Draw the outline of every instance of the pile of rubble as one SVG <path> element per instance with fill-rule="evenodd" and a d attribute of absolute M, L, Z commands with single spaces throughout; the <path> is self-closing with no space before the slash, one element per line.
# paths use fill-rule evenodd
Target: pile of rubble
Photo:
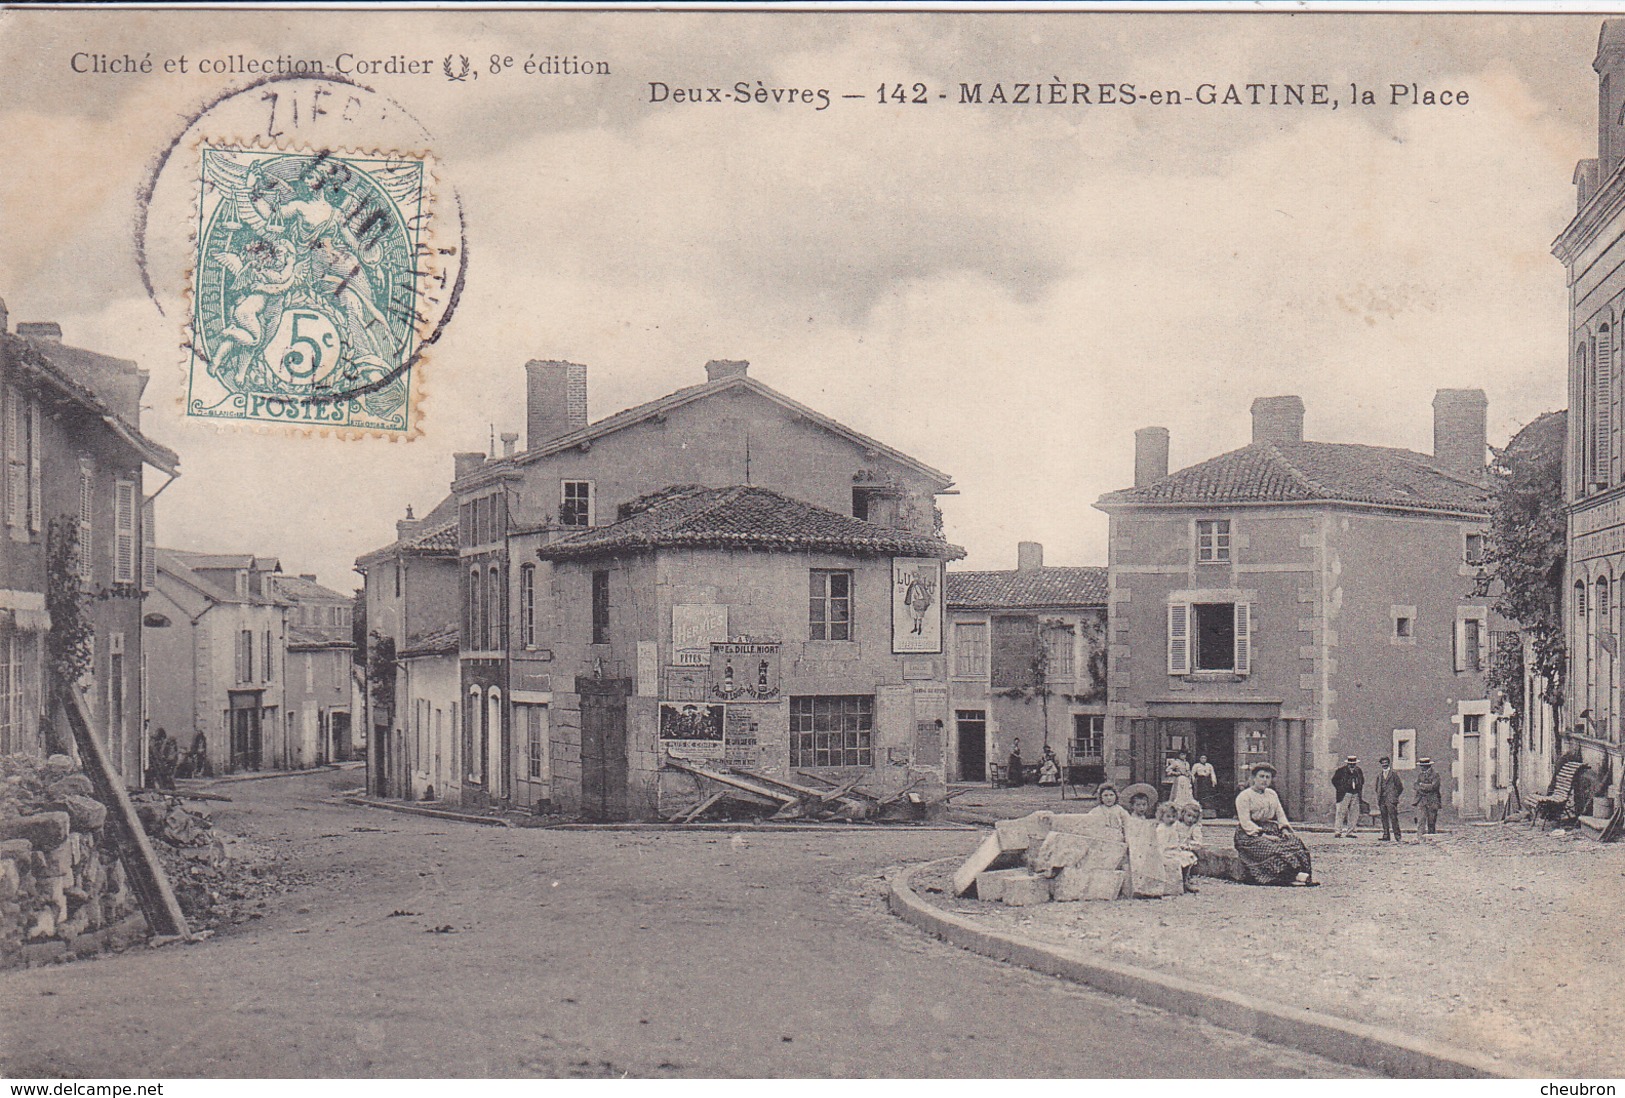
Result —
<path fill-rule="evenodd" d="M 215 930 L 260 916 L 269 896 L 286 890 L 290 881 L 272 850 L 216 829 L 208 805 L 159 792 L 146 791 L 132 795 L 133 806 L 157 853 L 191 931 Z"/>
<path fill-rule="evenodd" d="M 953 894 L 1021 907 L 1054 901 L 1105 900 L 1175 896 L 1185 891 L 1180 871 L 1167 865 L 1155 840 L 1155 821 L 1130 817 L 1120 830 L 1105 817 L 1092 814 L 1064 814 L 1041 811 L 1020 818 L 1000 821 L 953 877 Z M 1222 851 L 1201 851 L 1194 872 L 1200 875 L 1237 879 L 1233 853 Z"/>
<path fill-rule="evenodd" d="M 45 759 L 20 754 L 0 756 L 0 967 L 37 964 L 71 955 L 85 956 L 143 939 L 148 931 L 121 864 L 117 839 L 107 826 L 108 810 L 94 795 L 94 785 L 69 757 L 55 754 Z"/>

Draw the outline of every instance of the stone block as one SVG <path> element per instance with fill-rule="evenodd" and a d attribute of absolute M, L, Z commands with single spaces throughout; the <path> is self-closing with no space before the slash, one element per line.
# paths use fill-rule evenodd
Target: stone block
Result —
<path fill-rule="evenodd" d="M 1058 832 L 1052 832 L 1045 836 L 1041 843 L 1028 851 L 1028 866 L 1035 872 L 1046 874 L 1082 862 L 1089 853 L 1093 841 L 1088 836 Z"/>
<path fill-rule="evenodd" d="M 1010 906 L 1030 906 L 1050 902 L 1052 898 L 1050 879 L 1030 874 L 1021 874 L 1007 879 L 1004 884 L 1003 902 Z"/>
<path fill-rule="evenodd" d="M 1046 811 L 1039 811 L 1020 818 L 996 821 L 995 833 L 999 838 L 1001 849 L 1006 852 L 1023 852 L 1048 834 L 1054 813 Z"/>
<path fill-rule="evenodd" d="M 104 826 L 107 815 L 107 807 L 100 802 L 86 796 L 69 796 L 61 799 L 60 803 L 69 818 L 71 830 L 78 832 L 97 832 Z"/>
<path fill-rule="evenodd" d="M 45 941 L 28 944 L 22 947 L 22 963 L 29 968 L 61 960 L 68 952 L 67 943 L 60 941 Z"/>
<path fill-rule="evenodd" d="M 1245 878 L 1239 857 L 1234 851 L 1201 849 L 1196 851 L 1197 859 L 1192 871 L 1197 875 L 1219 879 L 1244 882 Z"/>
<path fill-rule="evenodd" d="M 1113 871 L 1121 869 L 1128 855 L 1127 844 L 1116 838 L 1091 843 L 1090 848 L 1080 865 L 1085 871 Z"/>
<path fill-rule="evenodd" d="M 84 773 L 72 773 L 53 783 L 46 791 L 47 798 L 53 800 L 63 800 L 69 797 L 79 797 L 94 798 L 96 789 L 90 779 Z"/>
<path fill-rule="evenodd" d="M 34 850 L 31 841 L 25 838 L 17 838 L 0 841 L 0 859 L 27 861 Z"/>
<path fill-rule="evenodd" d="M 986 901 L 997 901 L 1003 899 L 1006 883 L 1012 878 L 1032 876 L 1027 870 L 1019 868 L 987 871 L 977 875 L 975 885 L 977 898 Z"/>
<path fill-rule="evenodd" d="M 1116 899 L 1123 894 L 1127 875 L 1123 870 L 1088 870 L 1077 866 L 1063 871 L 1055 886 L 1056 899 L 1087 901 L 1103 901 Z"/>
<path fill-rule="evenodd" d="M 58 811 L 0 820 L 0 839 L 27 839 L 36 849 L 49 850 L 64 844 L 71 832 L 69 816 L 64 812 Z"/>
<path fill-rule="evenodd" d="M 998 833 L 994 832 L 988 835 L 955 873 L 952 884 L 954 896 L 963 896 L 976 884 L 978 875 L 990 870 L 1009 867 L 1012 862 L 1019 858 L 1019 854 L 1010 854 L 1003 851 Z"/>
<path fill-rule="evenodd" d="M 12 900 L 18 895 L 21 885 L 21 878 L 15 861 L 9 860 L 0 860 L 0 900 Z"/>
<path fill-rule="evenodd" d="M 1087 813 L 1058 813 L 1051 817 L 1051 831 L 1077 835 L 1111 837 L 1113 830 L 1105 818 Z"/>

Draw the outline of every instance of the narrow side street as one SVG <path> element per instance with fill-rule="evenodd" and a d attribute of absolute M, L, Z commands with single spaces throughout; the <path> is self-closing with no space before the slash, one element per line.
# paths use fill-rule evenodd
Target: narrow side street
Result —
<path fill-rule="evenodd" d="M 95 961 L 0 974 L 0 1071 L 9 1077 L 604 1076 L 1131 1076 L 1136 1077 L 1349 1076 L 1353 1070 L 986 960 L 924 937 L 884 913 L 881 868 L 950 855 L 966 846 L 963 832 L 759 833 L 564 832 L 489 828 L 335 805 L 330 797 L 357 780 L 351 772 L 221 785 L 233 802 L 212 805 L 217 826 L 278 849 L 303 883 L 270 901 L 265 916 L 200 945 L 136 951 Z"/>

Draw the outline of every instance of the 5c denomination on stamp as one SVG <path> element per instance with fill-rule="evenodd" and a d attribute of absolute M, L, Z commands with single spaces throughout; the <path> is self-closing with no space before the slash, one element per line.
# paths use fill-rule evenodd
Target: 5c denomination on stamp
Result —
<path fill-rule="evenodd" d="M 204 140 L 199 145 L 198 216 L 191 276 L 191 338 L 186 413 L 192 417 L 287 424 L 351 434 L 411 435 L 415 427 L 414 375 L 421 349 L 434 335 L 459 249 L 438 247 L 433 236 L 433 168 L 426 154 L 301 148 Z"/>

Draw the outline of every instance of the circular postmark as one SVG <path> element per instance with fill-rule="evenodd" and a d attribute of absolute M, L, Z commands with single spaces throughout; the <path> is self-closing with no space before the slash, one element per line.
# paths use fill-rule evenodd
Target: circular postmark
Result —
<path fill-rule="evenodd" d="M 147 292 L 162 312 L 181 320 L 186 368 L 184 414 L 191 417 L 283 424 L 347 435 L 415 435 L 423 358 L 454 313 L 464 280 L 466 252 L 460 201 L 440 175 L 430 139 L 421 124 L 391 99 L 343 78 L 271 77 L 222 95 L 194 114 L 154 162 L 137 208 L 135 248 Z"/>

